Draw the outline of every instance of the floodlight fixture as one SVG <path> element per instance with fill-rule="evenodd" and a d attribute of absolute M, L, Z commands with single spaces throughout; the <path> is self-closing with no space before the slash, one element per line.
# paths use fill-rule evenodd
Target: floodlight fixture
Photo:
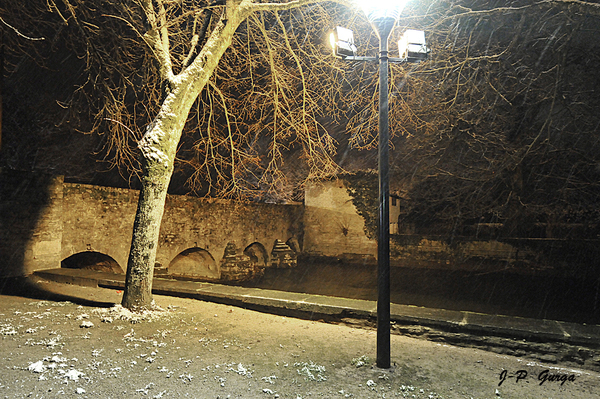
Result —
<path fill-rule="evenodd" d="M 424 31 L 408 29 L 404 33 L 398 43 L 400 58 L 409 61 L 417 61 L 426 60 L 431 50 L 426 45 L 425 35 Z"/>
<path fill-rule="evenodd" d="M 339 26 L 337 26 L 333 31 L 330 36 L 330 42 L 333 50 L 334 56 L 342 58 L 351 57 L 355 56 L 357 49 L 354 43 L 353 31 L 349 29 Z"/>

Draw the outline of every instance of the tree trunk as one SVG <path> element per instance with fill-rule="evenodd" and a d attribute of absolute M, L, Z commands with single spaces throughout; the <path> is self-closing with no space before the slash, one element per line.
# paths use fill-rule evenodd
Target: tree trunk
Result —
<path fill-rule="evenodd" d="M 153 273 L 156 256 L 156 251 L 159 239 L 159 234 L 172 168 L 170 170 L 158 171 L 151 173 L 144 173 L 133 230 L 132 240 L 128 263 L 125 288 L 121 305 L 131 310 L 150 306 L 152 302 L 152 287 Z"/>
<path fill-rule="evenodd" d="M 177 147 L 186 121 L 192 105 L 208 81 L 222 56 L 231 43 L 235 30 L 243 18 L 236 16 L 226 24 L 221 21 L 216 27 L 195 61 L 187 68 L 168 83 L 169 91 L 156 118 L 149 126 L 139 145 L 142 155 L 143 173 L 141 190 L 133 230 L 132 242 L 127 267 L 126 284 L 121 305 L 129 309 L 147 308 L 152 305 L 152 285 L 154 266 L 159 240 L 159 232 L 165 205 L 167 191 L 173 170 Z"/>
<path fill-rule="evenodd" d="M 186 94 L 189 90 L 184 84 L 167 96 L 161 107 L 161 111 L 150 125 L 139 145 L 142 155 L 143 176 L 134 225 L 131 245 L 127 268 L 126 281 L 122 304 L 125 308 L 132 309 L 146 308 L 152 305 L 152 284 L 154 267 L 159 239 L 160 227 L 164 211 L 167 192 L 174 166 L 174 160 L 177 146 L 191 105 Z"/>

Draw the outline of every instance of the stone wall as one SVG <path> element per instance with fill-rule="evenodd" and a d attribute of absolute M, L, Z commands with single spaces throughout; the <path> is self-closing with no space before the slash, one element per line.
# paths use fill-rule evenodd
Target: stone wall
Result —
<path fill-rule="evenodd" d="M 454 237 L 450 241 L 448 237 L 428 235 L 406 234 L 397 234 L 401 199 L 395 198 L 390 203 L 390 259 L 392 266 L 452 270 L 457 269 L 466 270 L 489 271 L 514 269 L 521 273 L 537 273 L 552 270 L 566 269 L 575 270 L 577 274 L 588 273 L 583 266 L 574 267 L 573 256 L 563 261 L 558 255 L 567 253 L 569 248 L 576 252 L 576 243 L 563 240 L 546 240 L 507 239 L 500 241 L 493 239 L 478 239 L 474 237 Z M 341 179 L 308 185 L 305 192 L 304 255 L 342 259 L 346 262 L 375 262 L 377 251 L 376 240 L 369 239 L 364 230 L 365 223 L 363 217 L 359 215 L 344 181 Z M 577 256 L 581 258 L 581 253 L 590 253 L 590 247 L 582 247 Z M 552 253 L 546 248 L 542 248 L 542 244 L 556 249 Z M 546 252 L 552 255 L 540 256 Z M 597 278 L 597 272 L 591 276 Z"/>
<path fill-rule="evenodd" d="M 189 248 L 202 248 L 209 252 L 218 263 L 223 258 L 227 244 L 231 242 L 241 251 L 255 243 L 260 243 L 269 255 L 277 239 L 284 241 L 295 238 L 301 241 L 303 234 L 303 208 L 301 204 L 278 205 L 274 204 L 246 203 L 224 200 L 205 200 L 184 196 L 168 196 L 161 228 L 159 245 L 161 249 L 156 261 L 165 266 L 178 254 Z"/>
<path fill-rule="evenodd" d="M 159 238 L 159 247 L 156 260 L 157 267 L 167 268 L 177 256 L 187 250 L 196 249 L 207 251 L 218 264 L 223 257 L 226 245 L 231 242 L 242 251 L 253 243 L 260 243 L 269 254 L 276 239 L 287 240 L 293 237 L 302 238 L 302 209 L 301 205 L 246 204 L 225 200 L 209 200 L 186 196 L 178 196 L 168 195 Z M 137 190 L 118 189 L 77 184 L 65 184 L 65 205 L 62 259 L 84 251 L 95 251 L 111 256 L 125 270 L 131 241 L 132 229 L 137 204 L 138 194 Z"/>
<path fill-rule="evenodd" d="M 368 239 L 364 231 L 364 219 L 359 216 L 342 179 L 308 185 L 305 191 L 305 213 L 304 226 L 305 230 L 304 253 L 311 255 L 334 257 L 354 256 L 373 257 L 377 255 L 377 248 L 376 241 Z"/>
<path fill-rule="evenodd" d="M 262 267 L 271 265 L 271 254 L 276 240 L 292 241 L 295 253 L 364 262 L 375 262 L 377 242 L 366 237 L 363 219 L 357 212 L 342 179 L 307 186 L 304 205 L 246 204 L 222 200 L 206 200 L 185 196 L 168 196 L 159 241 L 156 268 L 167 272 L 170 266 L 198 276 L 218 275 L 227 244 L 234 243 L 241 263 L 249 260 Z M 114 261 L 113 270 L 125 270 L 129 251 L 134 217 L 137 205 L 138 192 L 134 190 L 65 183 L 62 178 L 39 173 L 0 171 L 0 276 L 7 277 L 26 275 L 38 270 L 60 267 L 61 261 L 79 254 L 102 254 Z M 448 269 L 459 268 L 495 269 L 518 266 L 518 270 L 537 273 L 544 268 L 554 269 L 559 266 L 578 275 L 590 274 L 591 278 L 597 278 L 597 271 L 574 266 L 573 256 L 591 252 L 587 247 L 577 250 L 573 243 L 543 242 L 558 249 L 544 260 L 539 255 L 543 250 L 521 241 L 501 242 L 490 240 L 456 239 L 451 242 L 441 238 L 412 235 L 391 235 L 391 265 Z M 571 246 L 575 255 L 563 256 Z M 390 210 L 396 216 L 400 203 Z M 229 262 L 227 268 L 238 267 Z"/>
<path fill-rule="evenodd" d="M 134 190 L 65 183 L 62 177 L 52 177 L 37 173 L 8 171 L 0 174 L 0 277 L 13 277 L 27 275 L 35 271 L 60 267 L 63 260 L 79 254 L 100 254 L 108 256 L 124 271 L 126 267 L 138 197 L 138 192 Z M 205 259 L 211 259 L 218 269 L 228 243 L 234 243 L 241 255 L 246 248 L 252 247 L 251 254 L 260 254 L 259 264 L 269 265 L 269 256 L 277 240 L 303 243 L 303 208 L 301 204 L 280 205 L 251 203 L 247 204 L 222 200 L 207 200 L 184 196 L 168 196 L 161 229 L 157 257 L 157 268 L 168 268 L 176 257 L 180 260 L 188 255 L 202 253 Z"/>
<path fill-rule="evenodd" d="M 126 268 L 132 233 L 132 228 L 137 207 L 138 192 L 134 190 L 104 187 L 79 184 L 65 183 L 64 187 L 63 210 L 62 220 L 63 224 L 63 235 L 61 253 L 61 259 L 65 259 L 72 255 L 87 251 L 98 252 L 109 256 L 117 262 L 123 271 Z"/>
<path fill-rule="evenodd" d="M 33 174 L 25 172 L 4 171 L 0 169 L 0 276 L 7 277 L 14 277 L 29 274 L 36 270 L 50 269 L 60 267 L 61 254 L 62 224 L 61 218 L 62 210 L 63 184 L 63 177 L 54 177 L 39 173 Z"/>
<path fill-rule="evenodd" d="M 521 268 L 526 268 L 529 263 L 536 258 L 536 252 L 523 248 L 518 248 L 510 244 L 493 240 L 480 240 L 463 237 L 457 237 L 451 243 L 442 237 L 414 235 L 392 235 L 390 241 L 390 256 L 394 264 L 410 267 L 426 267 L 448 269 L 477 269 L 481 271 L 485 269 L 505 269 L 518 263 Z"/>

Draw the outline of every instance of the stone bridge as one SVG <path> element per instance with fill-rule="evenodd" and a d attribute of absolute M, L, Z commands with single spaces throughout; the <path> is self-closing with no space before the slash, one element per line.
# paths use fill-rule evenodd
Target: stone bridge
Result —
<path fill-rule="evenodd" d="M 81 184 L 65 183 L 62 178 L 23 172 L 0 172 L 0 278 L 27 275 L 39 270 L 63 267 L 88 267 L 122 273 L 126 268 L 138 198 L 138 190 L 102 187 Z M 302 241 L 303 206 L 299 204 L 281 205 L 237 202 L 224 200 L 208 200 L 185 196 L 168 196 L 161 228 L 155 270 L 159 273 L 214 279 L 237 280 L 248 278 L 270 266 L 280 267 L 292 265 Z"/>

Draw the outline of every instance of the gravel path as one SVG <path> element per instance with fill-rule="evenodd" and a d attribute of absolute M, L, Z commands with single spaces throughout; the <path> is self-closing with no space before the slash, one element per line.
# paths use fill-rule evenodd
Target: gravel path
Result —
<path fill-rule="evenodd" d="M 422 399 L 457 398 L 553 398 L 586 399 L 600 398 L 600 375 L 594 372 L 532 362 L 518 358 L 392 335 L 392 360 L 395 366 L 387 371 L 373 367 L 371 358 L 375 356 L 375 331 L 264 314 L 233 307 L 187 299 L 156 296 L 156 303 L 162 309 L 141 315 L 133 314 L 113 304 L 120 302 L 121 293 L 117 291 L 47 283 L 46 289 L 83 300 L 59 301 L 32 299 L 15 296 L 0 296 L 0 398 L 293 398 L 418 398 Z"/>

